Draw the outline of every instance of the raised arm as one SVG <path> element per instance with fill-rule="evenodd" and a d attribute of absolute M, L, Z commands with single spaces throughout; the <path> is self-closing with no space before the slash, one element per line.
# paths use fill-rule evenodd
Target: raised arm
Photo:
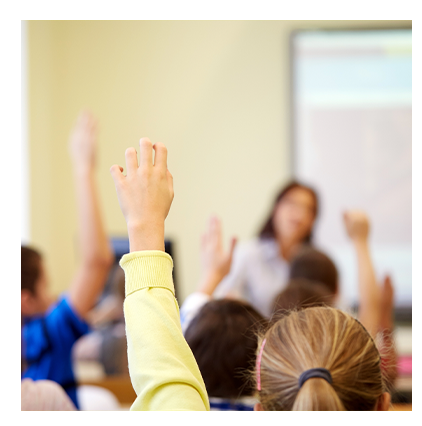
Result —
<path fill-rule="evenodd" d="M 393 336 L 394 326 L 394 287 L 391 278 L 387 274 L 384 278 L 381 290 L 381 303 L 380 324 L 379 328 L 382 338 L 381 352 L 382 360 L 381 365 L 388 383 L 390 386 L 394 385 L 397 375 L 397 354 Z"/>
<path fill-rule="evenodd" d="M 101 216 L 97 189 L 95 181 L 95 159 L 97 140 L 97 123 L 89 112 L 82 112 L 78 118 L 70 138 L 69 145 L 72 162 L 77 204 L 78 232 L 78 249 L 80 256 L 79 265 L 69 289 L 69 298 L 72 306 L 80 316 L 85 318 L 89 311 L 93 307 L 105 284 L 108 274 L 113 262 L 113 255 L 106 235 Z"/>
<path fill-rule="evenodd" d="M 344 213 L 344 221 L 347 232 L 353 244 L 356 254 L 358 266 L 359 307 L 358 317 L 360 321 L 370 333 L 374 337 L 378 331 L 380 322 L 380 308 L 381 296 L 380 289 L 377 283 L 372 261 L 368 242 L 369 230 L 369 221 L 365 212 L 357 210 L 352 210 Z"/>
<path fill-rule="evenodd" d="M 221 223 L 218 217 L 212 216 L 209 220 L 207 228 L 201 238 L 201 258 L 202 268 L 201 277 L 196 291 L 188 296 L 181 307 L 180 315 L 183 332 L 185 332 L 191 321 L 205 304 L 210 301 L 215 290 L 224 277 L 228 274 L 230 270 L 235 246 L 237 241 L 235 237 L 231 238 L 229 250 L 225 251 L 223 247 Z"/>
<path fill-rule="evenodd" d="M 130 253 L 124 256 L 120 263 L 125 272 L 126 282 L 125 286 L 126 296 L 124 307 L 128 347 L 129 374 L 137 397 L 131 408 L 133 410 L 210 410 L 205 386 L 193 355 L 182 333 L 177 302 L 175 298 L 171 272 L 173 266 L 171 257 L 164 252 L 164 223 L 173 199 L 173 179 L 167 168 L 167 150 L 164 145 L 158 143 L 153 146 L 148 138 L 142 138 L 140 142 L 140 159 L 138 167 L 137 152 L 132 148 L 125 150 L 127 175 L 122 174 L 123 169 L 115 164 L 110 170 L 114 181 L 120 206 L 127 223 L 130 246 Z M 153 164 L 153 148 L 155 152 L 155 161 Z"/>

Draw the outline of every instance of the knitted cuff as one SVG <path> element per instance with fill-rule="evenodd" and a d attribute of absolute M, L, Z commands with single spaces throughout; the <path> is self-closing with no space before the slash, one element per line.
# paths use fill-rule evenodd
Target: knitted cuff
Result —
<path fill-rule="evenodd" d="M 169 289 L 175 295 L 172 276 L 173 262 L 171 256 L 163 251 L 155 250 L 146 250 L 142 251 L 132 252 L 123 256 L 119 263 L 125 273 L 125 293 L 126 297 L 130 294 L 140 289 L 157 287 Z"/>

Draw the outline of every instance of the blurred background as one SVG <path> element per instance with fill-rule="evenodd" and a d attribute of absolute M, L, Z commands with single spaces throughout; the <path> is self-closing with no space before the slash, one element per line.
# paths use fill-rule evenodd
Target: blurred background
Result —
<path fill-rule="evenodd" d="M 22 241 L 40 248 L 44 254 L 53 291 L 57 295 L 68 287 L 77 262 L 75 200 L 68 148 L 68 136 L 80 110 L 87 107 L 99 119 L 100 132 L 97 176 L 105 225 L 111 238 L 127 238 L 125 221 L 119 207 L 109 167 L 116 162 L 124 167 L 124 151 L 129 146 L 137 147 L 142 136 L 167 144 L 169 169 L 174 176 L 175 198 L 166 223 L 166 237 L 172 244 L 179 304 L 194 290 L 200 275 L 199 238 L 211 213 L 222 218 L 225 239 L 235 234 L 241 242 L 255 236 L 270 210 L 275 193 L 293 176 L 315 186 L 321 197 L 321 213 L 316 226 L 316 243 L 334 258 L 340 269 L 342 298 L 351 307 L 357 300 L 355 261 L 342 226 L 342 211 L 348 208 L 361 208 L 367 211 L 372 222 L 371 241 L 377 275 L 391 274 L 396 290 L 397 318 L 402 318 L 403 326 L 399 337 L 402 353 L 411 353 L 411 61 L 411 21 L 22 21 L 22 234 Z"/>

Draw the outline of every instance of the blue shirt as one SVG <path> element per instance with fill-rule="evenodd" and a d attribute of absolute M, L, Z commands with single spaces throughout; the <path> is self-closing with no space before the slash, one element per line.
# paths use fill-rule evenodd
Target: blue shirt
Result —
<path fill-rule="evenodd" d="M 76 387 L 71 358 L 71 349 L 76 340 L 89 331 L 89 326 L 84 320 L 80 318 L 70 305 L 66 297 L 62 297 L 43 315 L 25 319 L 22 331 L 22 353 L 28 367 L 22 374 L 22 378 L 30 378 L 34 380 L 47 379 L 55 381 L 62 386 L 77 408 L 79 407 L 76 395 Z"/>

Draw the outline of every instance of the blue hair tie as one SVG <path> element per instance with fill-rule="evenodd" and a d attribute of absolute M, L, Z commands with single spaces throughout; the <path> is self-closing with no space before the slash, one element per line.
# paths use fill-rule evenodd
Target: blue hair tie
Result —
<path fill-rule="evenodd" d="M 311 378 L 321 378 L 325 380 L 330 384 L 332 384 L 332 378 L 330 373 L 327 369 L 323 368 L 314 368 L 307 370 L 302 373 L 299 378 L 299 390 L 307 380 Z"/>

